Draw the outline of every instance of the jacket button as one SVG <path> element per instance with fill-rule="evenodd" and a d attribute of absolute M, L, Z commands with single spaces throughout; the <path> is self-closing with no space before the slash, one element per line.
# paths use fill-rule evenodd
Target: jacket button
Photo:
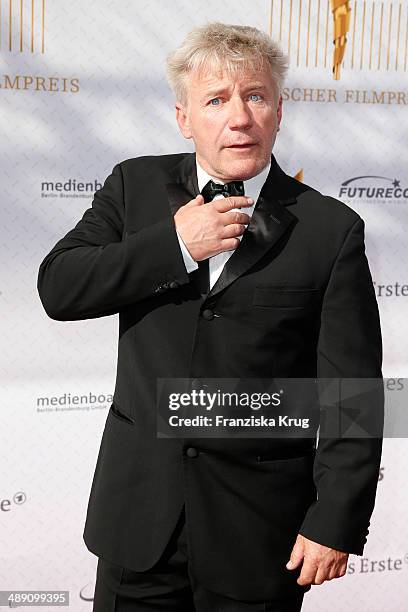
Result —
<path fill-rule="evenodd" d="M 179 283 L 176 281 L 171 281 L 169 284 L 169 288 L 171 289 L 175 289 L 179 287 Z"/>
<path fill-rule="evenodd" d="M 191 390 L 199 390 L 202 388 L 202 384 L 200 380 L 201 379 L 195 378 L 191 380 Z"/>
<path fill-rule="evenodd" d="M 186 455 L 190 458 L 194 458 L 198 456 L 199 453 L 197 449 L 193 447 L 188 447 L 186 451 Z"/>
<path fill-rule="evenodd" d="M 214 318 L 214 314 L 213 310 L 209 309 L 204 309 L 202 312 L 202 317 L 206 320 L 211 320 Z"/>

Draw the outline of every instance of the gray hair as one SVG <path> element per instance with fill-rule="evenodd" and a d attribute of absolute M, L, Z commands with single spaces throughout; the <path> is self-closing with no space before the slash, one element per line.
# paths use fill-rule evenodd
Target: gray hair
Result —
<path fill-rule="evenodd" d="M 253 27 L 227 24 L 219 22 L 212 22 L 200 27 L 194 28 L 187 36 L 181 45 L 167 57 L 167 75 L 169 83 L 178 101 L 183 104 L 187 104 L 187 79 L 192 71 L 216 73 L 226 71 L 230 74 L 236 74 L 247 69 L 262 69 L 265 63 L 269 64 L 272 76 L 280 93 L 282 88 L 289 61 L 278 44 L 271 39 L 267 34 Z"/>

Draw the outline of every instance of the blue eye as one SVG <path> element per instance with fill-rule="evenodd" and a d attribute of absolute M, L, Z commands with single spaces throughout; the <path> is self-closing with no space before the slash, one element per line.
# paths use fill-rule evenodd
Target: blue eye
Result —
<path fill-rule="evenodd" d="M 219 105 L 220 101 L 220 98 L 215 98 L 210 101 L 210 104 L 214 106 Z"/>
<path fill-rule="evenodd" d="M 253 98 L 256 98 L 261 99 L 260 95 L 258 94 L 251 94 L 250 97 L 251 101 L 259 101 L 257 100 L 253 100 Z"/>

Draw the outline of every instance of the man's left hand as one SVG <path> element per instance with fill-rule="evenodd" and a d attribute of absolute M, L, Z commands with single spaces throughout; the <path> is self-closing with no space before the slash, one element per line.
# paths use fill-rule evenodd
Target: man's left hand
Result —
<path fill-rule="evenodd" d="M 349 554 L 320 544 L 306 538 L 299 534 L 298 535 L 289 560 L 286 566 L 289 570 L 297 569 L 303 561 L 302 569 L 297 581 L 298 584 L 303 586 L 311 584 L 319 585 L 325 581 L 344 576 L 347 569 L 347 563 Z"/>

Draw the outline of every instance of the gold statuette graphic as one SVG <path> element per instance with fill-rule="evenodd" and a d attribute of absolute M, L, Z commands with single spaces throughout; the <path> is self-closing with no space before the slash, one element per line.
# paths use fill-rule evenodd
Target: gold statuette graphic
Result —
<path fill-rule="evenodd" d="M 350 24 L 350 15 L 351 11 L 348 0 L 331 0 L 331 4 L 334 22 L 334 38 L 333 42 L 335 47 L 334 49 L 333 62 L 333 78 L 337 80 L 340 79 L 340 67 L 344 57 L 347 41 L 346 33 L 348 33 Z"/>

